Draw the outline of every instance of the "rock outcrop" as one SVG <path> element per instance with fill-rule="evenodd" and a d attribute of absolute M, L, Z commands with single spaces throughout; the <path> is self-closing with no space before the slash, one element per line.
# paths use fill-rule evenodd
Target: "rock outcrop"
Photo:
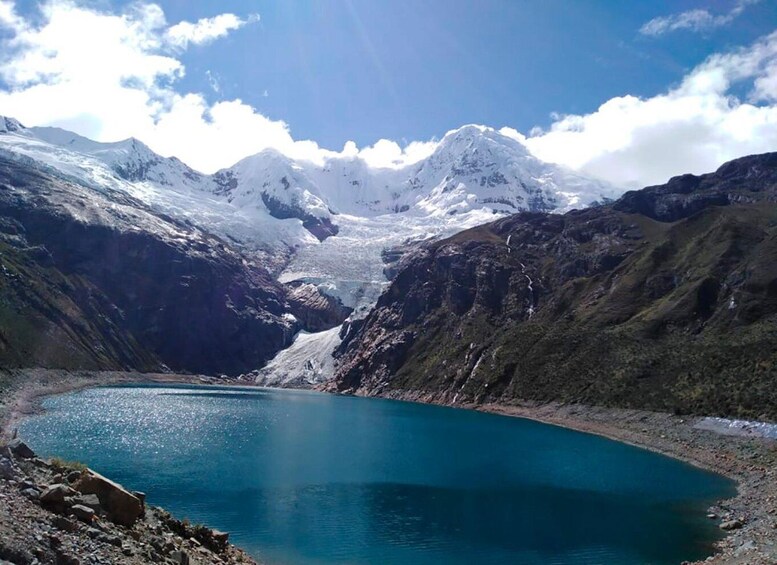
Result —
<path fill-rule="evenodd" d="M 144 508 L 142 496 L 127 491 L 115 483 L 89 469 L 76 469 L 70 464 L 55 460 L 49 461 L 34 457 L 22 457 L 6 447 L 0 447 L 0 529 L 0 563 L 8 562 L 26 565 L 38 563 L 74 564 L 83 563 L 119 563 L 137 565 L 148 563 L 172 563 L 198 565 L 255 563 L 250 557 L 230 544 L 228 534 L 199 525 L 191 527 L 186 520 L 180 522 L 163 509 L 152 507 Z"/>
<path fill-rule="evenodd" d="M 305 283 L 296 283 L 290 286 L 288 300 L 290 311 L 301 324 L 304 330 L 310 332 L 321 332 L 339 326 L 350 315 L 353 310 L 343 305 L 340 300 L 320 291 L 316 285 Z"/>

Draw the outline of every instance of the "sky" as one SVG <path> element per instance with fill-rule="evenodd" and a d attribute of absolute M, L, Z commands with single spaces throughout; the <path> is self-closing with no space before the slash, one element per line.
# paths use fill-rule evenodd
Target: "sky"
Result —
<path fill-rule="evenodd" d="M 470 122 L 492 126 L 521 141 L 537 156 L 628 188 L 663 182 L 675 174 L 708 172 L 727 160 L 747 154 L 777 150 L 777 0 L 689 0 L 622 2 L 611 0 L 323 0 L 319 1 L 191 0 L 0 0 L 0 112 L 30 125 L 56 125 L 104 142 L 135 136 L 163 155 L 175 155 L 202 172 L 213 172 L 270 146 L 295 158 L 320 162 L 335 155 L 360 156 L 373 166 L 398 167 L 429 156 L 445 132 Z"/>

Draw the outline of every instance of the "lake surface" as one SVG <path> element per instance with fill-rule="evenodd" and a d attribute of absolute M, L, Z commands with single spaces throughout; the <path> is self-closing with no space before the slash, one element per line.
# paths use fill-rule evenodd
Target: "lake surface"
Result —
<path fill-rule="evenodd" d="M 707 556 L 720 531 L 704 514 L 711 502 L 735 494 L 733 482 L 659 455 L 598 437 L 520 419 L 440 407 L 376 399 L 341 397 L 302 391 L 162 386 L 100 387 L 44 400 L 47 413 L 24 420 L 19 433 L 39 453 L 80 461 L 132 489 L 145 491 L 151 504 L 163 506 L 178 516 L 231 532 L 231 540 L 270 565 L 283 564 L 619 564 L 677 563 Z"/>

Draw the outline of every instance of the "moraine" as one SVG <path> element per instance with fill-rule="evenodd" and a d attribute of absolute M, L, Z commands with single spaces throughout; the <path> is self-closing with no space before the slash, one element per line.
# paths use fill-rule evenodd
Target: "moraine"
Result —
<path fill-rule="evenodd" d="M 735 494 L 731 481 L 657 454 L 595 436 L 515 418 L 396 401 L 335 396 L 313 392 L 180 386 L 100 387 L 46 399 L 46 412 L 24 421 L 19 432 L 37 452 L 79 460 L 131 488 L 147 491 L 150 503 L 160 505 L 181 516 L 231 532 L 231 540 L 268 564 L 359 563 L 553 563 L 576 564 L 601 563 L 677 563 L 709 556 L 720 531 L 704 515 L 711 502 Z"/>

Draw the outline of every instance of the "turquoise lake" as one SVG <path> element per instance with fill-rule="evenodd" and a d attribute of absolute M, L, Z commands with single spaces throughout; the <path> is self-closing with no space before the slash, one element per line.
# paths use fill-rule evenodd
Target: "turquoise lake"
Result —
<path fill-rule="evenodd" d="M 336 396 L 302 391 L 170 386 L 99 387 L 44 400 L 46 412 L 23 421 L 19 434 L 40 454 L 81 461 L 131 489 L 146 491 L 150 504 L 161 506 L 182 517 L 230 532 L 232 541 L 269 565 L 346 564 L 667 564 L 706 557 L 720 535 L 715 523 L 705 518 L 706 508 L 716 500 L 734 495 L 735 485 L 727 479 L 650 452 L 594 436 L 520 419 L 404 402 Z"/>

